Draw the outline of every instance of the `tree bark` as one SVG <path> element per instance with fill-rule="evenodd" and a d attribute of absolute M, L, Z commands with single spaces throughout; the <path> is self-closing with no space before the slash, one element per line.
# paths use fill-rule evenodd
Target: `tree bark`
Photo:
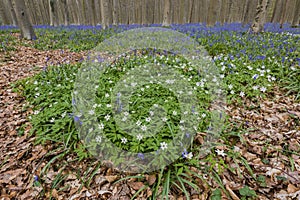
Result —
<path fill-rule="evenodd" d="M 109 4 L 108 0 L 101 0 L 100 3 L 101 1 L 100 5 L 101 3 L 101 9 L 102 23 L 102 27 L 103 29 L 107 29 L 109 26 L 109 21 L 108 16 L 109 18 L 108 9 L 108 2 Z"/>
<path fill-rule="evenodd" d="M 51 0 L 47 1 L 49 2 L 49 7 L 50 21 L 50 25 L 53 26 L 58 26 L 59 22 L 58 24 L 58 19 L 57 4 L 57 0 Z"/>
<path fill-rule="evenodd" d="M 300 20 L 300 0 L 297 0 L 293 16 L 292 25 L 292 27 L 296 27 L 299 26 Z"/>
<path fill-rule="evenodd" d="M 21 31 L 21 37 L 27 39 L 32 40 L 36 39 L 36 34 L 35 36 L 34 30 L 31 23 L 29 19 L 28 13 L 26 8 L 24 0 L 13 0 L 13 6 L 16 14 L 18 25 Z"/>
<path fill-rule="evenodd" d="M 171 9 L 170 11 L 171 7 L 171 1 L 169 0 L 164 0 L 164 8 L 163 21 L 162 26 L 170 26 L 171 22 L 171 17 L 170 13 Z"/>
<path fill-rule="evenodd" d="M 251 27 L 251 28 L 254 33 L 258 33 L 263 31 L 264 25 L 264 24 L 266 20 L 267 9 L 269 4 L 269 0 L 259 0 L 257 7 L 256 15 L 255 18 L 254 22 Z"/>
<path fill-rule="evenodd" d="M 113 23 L 111 24 L 115 25 L 119 24 L 119 16 L 120 12 L 119 5 L 119 0 L 113 0 L 112 4 L 113 3 L 112 15 L 113 21 Z"/>
<path fill-rule="evenodd" d="M 17 19 L 15 11 L 12 4 L 11 0 L 7 0 L 5 1 L 9 4 L 8 5 L 10 12 L 12 21 L 12 25 L 17 26 L 18 24 L 17 23 Z"/>
<path fill-rule="evenodd" d="M 64 25 L 67 26 L 69 25 L 70 21 L 69 11 L 67 3 L 67 0 L 60 0 L 62 1 L 62 5 L 64 14 Z"/>

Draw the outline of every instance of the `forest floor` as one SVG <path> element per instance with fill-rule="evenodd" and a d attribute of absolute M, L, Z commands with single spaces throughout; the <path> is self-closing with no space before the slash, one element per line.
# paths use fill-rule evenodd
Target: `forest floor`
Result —
<path fill-rule="evenodd" d="M 30 125 L 28 121 L 28 115 L 33 111 L 22 108 L 26 100 L 18 94 L 12 91 L 10 84 L 40 72 L 49 61 L 55 64 L 57 60 L 63 60 L 70 63 L 77 62 L 86 54 L 57 50 L 42 51 L 29 47 L 19 46 L 8 54 L 0 53 L 0 172 L 0 199 L 36 199 L 43 190 L 46 198 L 63 199 L 130 199 L 137 190 L 146 184 L 151 186 L 158 178 L 154 175 L 147 175 L 143 182 L 133 178 L 114 184 L 114 182 L 125 176 L 109 168 L 101 166 L 89 184 L 89 187 L 82 186 L 80 178 L 76 174 L 82 174 L 98 166 L 97 160 L 84 160 L 80 162 L 73 161 L 76 156 L 71 154 L 64 158 L 52 160 L 61 152 L 48 153 L 57 148 L 54 144 L 35 145 L 35 136 L 29 136 Z M 246 105 L 252 105 L 253 111 L 232 105 L 226 109 L 231 121 L 248 127 L 253 132 L 241 136 L 243 142 L 238 141 L 235 145 L 249 164 L 249 168 L 240 165 L 240 174 L 236 175 L 225 169 L 220 176 L 225 188 L 232 199 L 240 199 L 239 190 L 247 183 L 257 194 L 257 199 L 300 199 L 300 155 L 287 153 L 299 150 L 300 136 L 299 122 L 300 114 L 300 104 L 295 102 L 292 97 L 286 97 L 283 91 L 276 89 L 271 92 L 268 98 L 258 100 L 254 102 L 246 101 Z M 193 190 L 189 191 L 192 199 L 207 199 L 211 192 L 207 185 L 198 185 L 203 190 L 197 193 Z M 57 181 L 56 176 L 65 176 L 63 181 L 71 186 L 58 192 L 53 186 Z M 35 184 L 37 176 L 46 165 L 49 165 L 46 174 L 47 179 L 42 186 Z M 151 196 L 151 190 L 149 186 L 136 198 L 145 199 Z M 186 199 L 182 196 L 176 196 L 175 188 L 169 199 Z M 230 166 L 237 165 L 229 158 L 225 158 L 225 163 Z M 252 173 L 257 177 L 264 177 L 264 180 L 253 180 Z M 19 132 L 21 126 L 26 127 L 23 134 Z M 224 194 L 222 199 L 229 199 Z M 57 168 L 64 163 L 63 168 Z M 248 121 L 246 125 L 241 123 Z"/>

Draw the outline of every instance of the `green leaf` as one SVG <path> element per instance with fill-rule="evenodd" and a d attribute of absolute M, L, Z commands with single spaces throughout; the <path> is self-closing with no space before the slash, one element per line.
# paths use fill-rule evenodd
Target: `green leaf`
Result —
<path fill-rule="evenodd" d="M 241 196 L 248 197 L 252 197 L 256 196 L 256 192 L 255 191 L 250 189 L 248 186 L 244 186 L 243 188 L 239 189 L 239 192 Z"/>
<path fill-rule="evenodd" d="M 211 200 L 221 200 L 222 194 L 221 195 L 221 190 L 218 188 L 212 192 Z"/>

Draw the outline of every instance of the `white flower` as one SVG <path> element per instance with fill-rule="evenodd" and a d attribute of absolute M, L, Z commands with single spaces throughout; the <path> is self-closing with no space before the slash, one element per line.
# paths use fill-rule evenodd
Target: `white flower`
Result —
<path fill-rule="evenodd" d="M 88 113 L 90 114 L 88 115 L 94 115 L 95 113 L 95 111 L 94 110 L 90 110 Z"/>
<path fill-rule="evenodd" d="M 258 90 L 258 86 L 253 86 L 253 90 Z"/>
<path fill-rule="evenodd" d="M 127 138 L 123 137 L 122 139 L 121 137 L 121 143 L 126 144 L 127 142 Z"/>
<path fill-rule="evenodd" d="M 250 66 L 248 66 L 246 67 L 250 70 L 252 70 L 254 69 Z"/>
<path fill-rule="evenodd" d="M 147 126 L 146 125 L 142 125 L 144 126 L 141 126 L 142 131 L 146 131 L 147 130 Z"/>
<path fill-rule="evenodd" d="M 261 87 L 260 90 L 261 92 L 265 92 L 267 89 L 265 87 Z"/>
<path fill-rule="evenodd" d="M 162 121 L 165 122 L 168 120 L 165 116 L 163 119 L 162 117 Z"/>
<path fill-rule="evenodd" d="M 107 98 L 110 96 L 107 92 L 105 95 L 106 99 Z"/>
<path fill-rule="evenodd" d="M 96 84 L 95 89 L 98 89 L 99 87 L 99 85 L 97 85 Z"/>
<path fill-rule="evenodd" d="M 137 126 L 140 126 L 142 123 L 139 119 L 136 123 Z"/>
<path fill-rule="evenodd" d="M 153 113 L 155 112 L 151 111 L 149 112 L 150 116 L 153 116 L 155 114 Z M 150 117 L 150 119 L 151 119 L 151 118 Z"/>
<path fill-rule="evenodd" d="M 99 105 L 95 104 L 91 107 L 95 108 L 98 107 L 98 106 Z"/>
<path fill-rule="evenodd" d="M 242 90 L 240 93 L 241 98 L 242 97 L 246 96 L 245 95 L 245 94 Z"/>
<path fill-rule="evenodd" d="M 193 155 L 191 151 L 190 153 L 189 153 L 186 155 L 183 156 L 187 159 L 192 159 Z"/>
<path fill-rule="evenodd" d="M 187 115 L 188 113 L 188 111 L 186 111 L 182 114 Z"/>
<path fill-rule="evenodd" d="M 151 120 L 151 118 L 149 117 L 145 119 L 147 120 L 145 121 L 150 122 Z"/>
<path fill-rule="evenodd" d="M 63 119 L 66 115 L 66 112 L 64 112 L 61 116 Z"/>
<path fill-rule="evenodd" d="M 176 116 L 177 114 L 176 110 L 175 112 L 174 110 L 172 114 Z"/>
<path fill-rule="evenodd" d="M 231 90 L 230 93 L 233 94 L 235 93 L 234 90 Z"/>
<path fill-rule="evenodd" d="M 34 81 L 34 85 L 37 85 L 39 83 L 36 81 Z"/>
<path fill-rule="evenodd" d="M 134 82 L 130 84 L 132 85 L 130 86 L 134 87 L 138 84 Z"/>
<path fill-rule="evenodd" d="M 201 118 L 205 118 L 206 116 L 206 114 L 204 112 L 201 116 L 203 117 Z"/>
<path fill-rule="evenodd" d="M 123 123 L 124 122 L 128 119 L 127 118 L 126 116 L 122 118 Z"/>
<path fill-rule="evenodd" d="M 123 116 L 128 116 L 129 114 L 127 111 L 123 113 L 125 115 Z"/>
<path fill-rule="evenodd" d="M 109 121 L 110 117 L 110 115 L 106 115 L 105 117 L 106 121 Z"/>
<path fill-rule="evenodd" d="M 96 142 L 99 143 L 101 143 L 102 139 L 102 137 L 101 136 L 97 136 L 96 138 Z"/>
<path fill-rule="evenodd" d="M 50 123 L 54 123 L 55 122 L 55 118 L 51 118 Z"/>
<path fill-rule="evenodd" d="M 214 151 L 218 154 L 217 155 L 224 157 L 226 156 L 226 153 L 224 153 L 224 150 L 221 150 L 217 149 Z"/>
<path fill-rule="evenodd" d="M 39 111 L 37 109 L 35 112 L 34 110 L 34 115 L 40 114 L 39 113 Z"/>
<path fill-rule="evenodd" d="M 160 142 L 160 147 L 163 151 L 164 150 L 168 148 L 167 146 L 167 143 L 163 142 L 161 144 Z"/>
<path fill-rule="evenodd" d="M 221 79 L 225 78 L 225 76 L 226 75 L 222 74 L 220 76 Z"/>
<path fill-rule="evenodd" d="M 102 123 L 98 125 L 98 128 L 101 130 L 105 129 L 104 128 L 104 124 Z"/>
<path fill-rule="evenodd" d="M 140 134 L 137 135 L 137 140 L 139 141 L 143 139 L 143 136 Z"/>
<path fill-rule="evenodd" d="M 108 109 L 109 108 L 111 107 L 111 104 L 108 104 L 106 105 Z"/>
<path fill-rule="evenodd" d="M 234 87 L 230 84 L 229 86 L 228 84 L 228 88 L 231 89 Z"/>

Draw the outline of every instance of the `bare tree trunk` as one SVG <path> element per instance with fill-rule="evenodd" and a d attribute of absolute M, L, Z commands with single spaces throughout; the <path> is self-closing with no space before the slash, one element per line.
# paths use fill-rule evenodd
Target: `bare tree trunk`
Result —
<path fill-rule="evenodd" d="M 283 0 L 282 5 L 282 10 L 280 18 L 280 27 L 282 28 L 284 23 L 286 19 L 286 9 L 287 5 L 286 0 Z"/>
<path fill-rule="evenodd" d="M 269 0 L 259 0 L 257 7 L 256 15 L 255 18 L 254 23 L 253 23 L 251 28 L 254 33 L 258 33 L 263 31 L 265 20 L 266 22 L 267 7 L 268 9 Z"/>
<path fill-rule="evenodd" d="M 171 9 L 170 11 L 171 7 L 171 1 L 169 0 L 164 0 L 164 8 L 163 21 L 162 26 L 170 26 L 171 22 L 171 17 L 170 13 Z"/>
<path fill-rule="evenodd" d="M 141 6 L 142 14 L 142 24 L 144 25 L 148 23 L 147 20 L 147 13 L 146 15 L 147 11 L 146 13 L 147 7 L 147 0 L 141 0 L 142 2 L 142 6 L 141 4 L 142 8 Z"/>
<path fill-rule="evenodd" d="M 53 26 L 57 26 L 59 25 L 58 20 L 57 4 L 57 0 L 49 0 L 49 5 L 50 21 L 50 25 Z"/>
<path fill-rule="evenodd" d="M 6 1 L 8 4 L 8 8 L 10 11 L 12 21 L 12 25 L 17 26 L 17 20 L 15 11 L 12 4 L 11 0 L 6 0 Z M 1 3 L 0 6 L 2 6 Z"/>
<path fill-rule="evenodd" d="M 36 34 L 35 36 L 34 30 L 31 23 L 29 19 L 28 13 L 26 8 L 24 0 L 13 0 L 13 5 L 16 15 L 18 23 L 18 25 L 21 31 L 21 34 L 22 38 L 23 38 L 31 40 L 36 39 Z"/>
<path fill-rule="evenodd" d="M 196 0 L 199 1 L 200 4 L 198 8 L 198 11 L 195 12 L 199 12 L 198 16 L 199 18 L 199 22 L 206 23 L 207 23 L 208 16 L 208 12 L 209 0 Z"/>
<path fill-rule="evenodd" d="M 127 23 L 131 24 L 134 24 L 135 18 L 135 7 L 134 9 L 135 5 L 135 0 L 129 0 L 127 7 L 128 8 L 129 16 L 129 22 Z"/>
<path fill-rule="evenodd" d="M 299 26 L 300 22 L 300 0 L 297 0 L 296 3 L 295 9 L 293 14 L 292 27 L 296 27 Z"/>
<path fill-rule="evenodd" d="M 147 18 L 148 24 L 153 24 L 154 22 L 154 0 L 147 0 Z"/>
<path fill-rule="evenodd" d="M 194 4 L 194 0 L 189 0 L 189 4 L 187 16 L 187 20 L 186 23 L 191 23 L 192 21 L 192 15 Z"/>
<path fill-rule="evenodd" d="M 220 18 L 219 18 L 221 6 L 219 5 L 222 3 L 218 0 L 210 0 L 209 3 L 208 10 L 207 25 L 211 26 L 215 24 L 217 21 L 218 23 Z"/>
<path fill-rule="evenodd" d="M 113 22 L 112 24 L 115 25 L 119 24 L 119 16 L 120 12 L 119 5 L 119 0 L 113 0 L 112 14 Z"/>
<path fill-rule="evenodd" d="M 70 22 L 69 11 L 67 4 L 67 0 L 61 0 L 63 9 L 62 9 L 64 13 L 64 25 L 67 26 L 68 26 Z"/>
<path fill-rule="evenodd" d="M 109 26 L 109 21 L 108 16 L 109 18 L 108 9 L 108 2 L 109 4 L 108 0 L 101 0 L 101 7 L 102 23 L 102 27 L 103 29 L 107 29 Z"/>

